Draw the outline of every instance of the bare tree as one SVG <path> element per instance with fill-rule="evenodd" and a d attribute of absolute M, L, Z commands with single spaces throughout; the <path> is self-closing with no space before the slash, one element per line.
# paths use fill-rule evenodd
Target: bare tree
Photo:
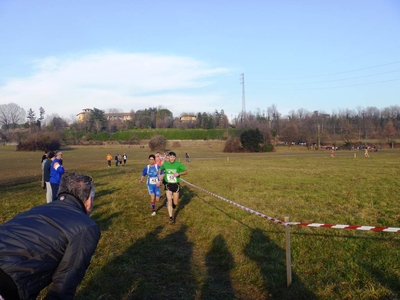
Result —
<path fill-rule="evenodd" d="M 341 118 L 341 132 L 342 138 L 346 145 L 349 146 L 352 144 L 352 140 L 353 140 L 356 134 L 356 128 L 351 124 L 347 118 L 343 118 L 342 120 Z"/>
<path fill-rule="evenodd" d="M 8 103 L 10 104 L 6 104 L 0 105 L 0 125 L 6 129 L 10 129 L 11 126 L 14 130 L 18 124 L 22 124 L 24 122 L 26 114 L 25 110 L 16 104 L 14 103 Z"/>
<path fill-rule="evenodd" d="M 386 124 L 384 130 L 384 134 L 388 141 L 388 143 L 391 143 L 393 149 L 394 146 L 393 144 L 396 136 L 396 130 L 394 126 L 392 121 L 390 119 Z"/>
<path fill-rule="evenodd" d="M 289 146 L 291 146 L 292 142 L 297 142 L 299 138 L 299 131 L 297 125 L 293 122 L 289 122 L 281 131 L 281 136 L 284 141 L 286 141 Z"/>

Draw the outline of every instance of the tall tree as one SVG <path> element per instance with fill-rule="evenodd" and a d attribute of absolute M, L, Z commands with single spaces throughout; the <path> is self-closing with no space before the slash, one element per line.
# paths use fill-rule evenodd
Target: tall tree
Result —
<path fill-rule="evenodd" d="M 281 131 L 281 137 L 290 147 L 293 141 L 295 143 L 299 141 L 299 131 L 297 125 L 293 122 L 289 122 Z"/>
<path fill-rule="evenodd" d="M 388 143 L 391 143 L 393 149 L 393 145 L 395 137 L 396 137 L 396 130 L 394 126 L 392 121 L 390 119 L 385 126 L 384 130 L 384 134 L 388 141 Z"/>
<path fill-rule="evenodd" d="M 37 124 L 40 129 L 41 127 L 42 121 L 43 121 L 45 113 L 45 109 L 44 111 L 43 107 L 40 107 L 39 110 L 39 118 L 37 120 Z"/>
<path fill-rule="evenodd" d="M 98 133 L 103 131 L 106 130 L 107 126 L 106 127 L 107 122 L 104 115 L 104 111 L 96 108 L 93 108 L 93 109 L 90 114 L 89 123 L 89 131 L 93 133 Z"/>
<path fill-rule="evenodd" d="M 7 130 L 11 128 L 15 129 L 18 124 L 20 124 L 24 123 L 26 114 L 25 110 L 16 104 L 14 103 L 10 103 L 8 104 L 4 104 L 0 105 L 0 126 Z"/>
<path fill-rule="evenodd" d="M 28 112 L 27 113 L 27 117 L 26 117 L 28 120 L 28 122 L 30 125 L 36 123 L 36 115 L 34 111 L 33 112 L 32 108 L 29 108 Z"/>

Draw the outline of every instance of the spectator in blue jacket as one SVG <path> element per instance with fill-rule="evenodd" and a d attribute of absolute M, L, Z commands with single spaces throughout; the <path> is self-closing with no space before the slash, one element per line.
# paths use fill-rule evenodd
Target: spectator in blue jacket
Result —
<path fill-rule="evenodd" d="M 57 195 L 62 175 L 64 174 L 65 170 L 63 166 L 62 165 L 62 153 L 60 150 L 56 150 L 54 156 L 55 154 L 55 157 L 51 164 L 50 171 L 50 179 L 49 181 L 51 186 L 52 192 L 52 198 L 54 202 L 57 198 Z"/>

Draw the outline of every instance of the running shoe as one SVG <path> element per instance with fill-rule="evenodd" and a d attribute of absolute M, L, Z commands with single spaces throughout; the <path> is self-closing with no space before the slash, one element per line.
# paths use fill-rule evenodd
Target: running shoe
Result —
<path fill-rule="evenodd" d="M 153 211 L 151 215 L 151 216 L 155 216 L 156 215 L 156 211 Z"/>
<path fill-rule="evenodd" d="M 173 217 L 170 217 L 169 220 L 169 224 L 172 224 L 170 225 L 174 224 L 174 220 Z"/>

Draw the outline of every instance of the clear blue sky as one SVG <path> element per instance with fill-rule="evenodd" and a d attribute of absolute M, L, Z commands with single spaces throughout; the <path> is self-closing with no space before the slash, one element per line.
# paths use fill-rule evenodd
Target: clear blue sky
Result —
<path fill-rule="evenodd" d="M 41 105 L 48 115 L 57 114 L 61 117 L 72 118 L 84 108 L 117 109 L 123 112 L 161 106 L 170 109 L 176 117 L 183 113 L 212 112 L 223 109 L 230 119 L 238 115 L 242 109 L 242 87 L 239 74 L 244 73 L 245 85 L 246 111 L 264 111 L 273 104 L 284 117 L 292 110 L 305 109 L 309 111 L 319 110 L 328 113 L 373 106 L 379 109 L 400 104 L 400 0 L 340 0 L 332 1 L 310 0 L 284 0 L 280 1 L 258 0 L 147 1 L 129 0 L 120 1 L 88 0 L 82 1 L 0 0 L 0 104 L 14 102 L 27 110 L 31 108 L 37 111 Z"/>

